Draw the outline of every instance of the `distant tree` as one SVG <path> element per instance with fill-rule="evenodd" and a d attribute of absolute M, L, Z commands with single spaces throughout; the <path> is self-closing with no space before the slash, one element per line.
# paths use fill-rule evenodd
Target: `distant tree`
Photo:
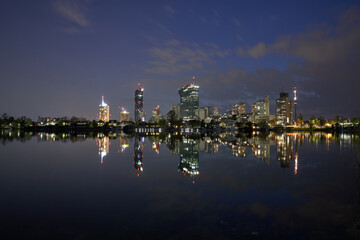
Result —
<path fill-rule="evenodd" d="M 162 129 L 163 128 L 164 128 L 168 126 L 168 121 L 167 121 L 164 119 L 160 119 L 158 123 Z"/>
<path fill-rule="evenodd" d="M 355 117 L 351 119 L 352 124 L 357 125 L 360 123 L 360 118 Z"/>
<path fill-rule="evenodd" d="M 16 122 L 20 123 L 20 126 L 23 127 L 28 127 L 32 125 L 33 125 L 33 121 L 31 119 L 24 116 L 22 116 L 16 120 L 18 121 Z"/>
<path fill-rule="evenodd" d="M 325 125 L 327 122 L 321 115 L 317 121 L 318 125 L 322 126 L 326 126 Z"/>
<path fill-rule="evenodd" d="M 175 111 L 171 110 L 167 113 L 167 116 L 172 127 L 174 125 L 176 120 L 176 116 Z"/>
<path fill-rule="evenodd" d="M 303 125 L 304 123 L 303 115 L 300 113 L 296 121 L 297 124 L 299 125 Z"/>
<path fill-rule="evenodd" d="M 267 126 L 267 122 L 264 120 L 261 121 L 257 124 L 262 128 Z"/>
<path fill-rule="evenodd" d="M 73 116 L 72 116 L 70 120 L 71 124 L 78 123 L 80 120 L 80 118 Z"/>
<path fill-rule="evenodd" d="M 187 122 L 189 123 L 188 124 L 192 126 L 201 126 L 201 122 L 197 120 L 191 120 Z"/>
<path fill-rule="evenodd" d="M 6 113 L 3 113 L 1 117 L 2 120 L 7 120 L 9 117 L 10 116 Z"/>
<path fill-rule="evenodd" d="M 316 122 L 317 118 L 315 116 L 311 116 L 310 119 L 310 124 L 312 125 L 316 125 Z"/>

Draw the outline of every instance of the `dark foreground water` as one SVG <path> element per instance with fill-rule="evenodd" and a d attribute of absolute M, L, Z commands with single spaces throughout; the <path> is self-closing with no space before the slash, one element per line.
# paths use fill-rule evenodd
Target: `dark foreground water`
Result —
<path fill-rule="evenodd" d="M 312 134 L 292 134 L 246 137 L 222 136 L 212 139 L 208 137 L 188 138 L 176 136 L 126 137 L 100 137 L 86 138 L 82 136 L 68 138 L 66 134 L 41 134 L 24 138 L 16 133 L 7 134 L 5 138 L 1 138 L 0 153 L 0 225 L 2 239 L 358 239 L 360 235 L 359 137 L 350 135 Z"/>

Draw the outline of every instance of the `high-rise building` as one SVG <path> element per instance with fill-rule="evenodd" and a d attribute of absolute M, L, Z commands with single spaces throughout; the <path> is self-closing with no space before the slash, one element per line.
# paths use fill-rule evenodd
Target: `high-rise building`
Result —
<path fill-rule="evenodd" d="M 127 111 L 126 110 L 123 106 L 122 108 L 122 111 L 120 113 L 120 122 L 128 122 L 129 120 L 129 112 Z"/>
<path fill-rule="evenodd" d="M 267 96 L 263 99 L 259 100 L 256 102 L 252 104 L 252 114 L 255 116 L 268 116 L 269 114 L 269 96 Z"/>
<path fill-rule="evenodd" d="M 110 114 L 109 111 L 109 107 L 104 101 L 104 96 L 102 96 L 102 102 L 99 106 L 99 121 L 102 121 L 106 123 L 107 122 L 109 122 L 109 118 Z"/>
<path fill-rule="evenodd" d="M 292 103 L 289 98 L 289 94 L 287 93 L 282 93 L 284 92 L 280 93 L 280 98 L 276 100 L 276 118 L 284 124 L 291 124 L 292 122 Z"/>
<path fill-rule="evenodd" d="M 199 86 L 198 86 L 193 83 L 191 83 L 186 85 L 180 89 L 178 91 L 180 98 L 180 117 L 184 120 L 186 121 L 191 120 L 195 120 L 196 118 L 195 114 L 195 110 L 199 108 Z"/>
<path fill-rule="evenodd" d="M 206 119 L 209 115 L 208 112 L 208 108 L 206 107 L 200 107 L 202 108 L 195 109 L 195 115 L 197 120 L 202 121 Z"/>
<path fill-rule="evenodd" d="M 152 117 L 154 122 L 158 122 L 160 118 L 161 114 L 160 116 L 160 111 L 159 104 L 152 112 Z"/>
<path fill-rule="evenodd" d="M 143 93 L 144 89 L 142 88 L 140 88 L 140 83 L 138 83 L 139 88 L 135 91 L 135 101 L 134 118 L 135 123 L 145 122 L 145 113 L 143 107 Z"/>
<path fill-rule="evenodd" d="M 242 114 L 246 114 L 246 104 L 244 103 L 238 103 L 232 106 L 232 115 L 236 115 L 237 116 Z"/>
<path fill-rule="evenodd" d="M 207 109 L 208 115 L 208 117 L 216 117 L 220 116 L 220 111 L 218 107 L 212 106 L 207 106 L 203 108 Z"/>
<path fill-rule="evenodd" d="M 171 110 L 174 111 L 175 115 L 176 118 L 180 118 L 180 104 L 175 104 L 177 105 L 171 105 Z"/>
<path fill-rule="evenodd" d="M 296 126 L 297 116 L 296 108 L 297 104 L 297 91 L 295 86 L 294 89 L 294 111 L 295 109 L 294 114 L 295 115 L 294 118 L 295 124 Z"/>

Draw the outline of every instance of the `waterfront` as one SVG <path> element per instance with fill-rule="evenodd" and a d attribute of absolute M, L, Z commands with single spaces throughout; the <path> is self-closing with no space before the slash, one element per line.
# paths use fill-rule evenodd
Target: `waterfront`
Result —
<path fill-rule="evenodd" d="M 15 132 L 1 137 L 0 188 L 2 195 L 0 201 L 1 225 L 2 233 L 9 239 L 23 238 L 52 239 L 76 238 L 81 239 L 141 239 L 148 237 L 159 239 L 240 239 L 355 239 L 359 237 L 360 216 L 359 165 L 359 137 L 355 135 L 319 133 L 292 133 L 277 135 L 236 136 L 223 134 L 215 137 L 196 135 L 192 137 L 166 135 L 138 136 L 117 135 L 105 136 L 99 133 L 89 137 L 85 135 L 53 134 L 40 133 L 33 136 Z"/>

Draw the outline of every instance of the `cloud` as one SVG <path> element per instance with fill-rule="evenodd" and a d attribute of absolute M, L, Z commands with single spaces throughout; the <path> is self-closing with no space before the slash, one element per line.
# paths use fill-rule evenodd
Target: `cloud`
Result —
<path fill-rule="evenodd" d="M 55 10 L 63 17 L 82 28 L 88 27 L 90 23 L 86 16 L 86 12 L 87 10 L 84 4 L 83 4 L 79 1 L 73 1 L 61 0 L 63 1 L 58 0 L 54 2 L 54 4 Z"/>
<path fill-rule="evenodd" d="M 315 63 L 322 63 L 343 60 L 355 53 L 360 51 L 360 16 L 357 10 L 352 7 L 341 16 L 338 26 L 332 28 L 326 25 L 322 25 L 308 32 L 291 35 L 281 36 L 274 43 L 266 45 L 261 42 L 254 46 L 247 49 L 247 54 L 251 57 L 257 59 L 265 56 L 270 53 L 276 53 L 280 55 L 286 55 L 300 58 Z"/>
<path fill-rule="evenodd" d="M 234 18 L 233 21 L 235 24 L 235 25 L 240 26 L 241 26 L 241 22 L 236 18 Z"/>
<path fill-rule="evenodd" d="M 221 48 L 213 43 L 201 45 L 173 40 L 169 41 L 161 47 L 155 47 L 149 50 L 152 59 L 150 67 L 145 70 L 149 73 L 160 74 L 163 78 L 161 85 L 170 88 L 177 87 L 185 75 L 190 76 L 195 73 L 198 77 L 200 88 L 201 105 L 217 105 L 224 111 L 237 102 L 245 102 L 249 111 L 251 103 L 268 95 L 270 96 L 271 113 L 275 114 L 275 100 L 279 97 L 279 93 L 283 91 L 290 93 L 295 85 L 298 90 L 298 100 L 297 111 L 308 118 L 312 115 L 328 118 L 338 115 L 345 116 L 356 116 L 360 107 L 360 102 L 355 100 L 360 88 L 360 35 L 360 14 L 353 9 L 349 9 L 340 19 L 335 28 L 327 25 L 318 26 L 303 33 L 279 36 L 272 44 L 261 42 L 253 46 L 240 47 L 234 50 L 238 56 L 258 59 L 269 54 L 291 57 L 286 68 L 281 70 L 267 67 L 259 67 L 252 71 L 248 71 L 243 68 L 234 66 L 220 70 L 220 61 L 224 61 L 233 52 Z"/>
<path fill-rule="evenodd" d="M 61 29 L 63 30 L 63 32 L 70 34 L 77 34 L 81 32 L 81 30 L 79 28 L 75 27 L 67 27 L 69 28 L 65 28 Z"/>
<path fill-rule="evenodd" d="M 245 56 L 246 55 L 244 49 L 242 48 L 238 48 L 237 51 L 237 55 L 241 56 Z"/>
<path fill-rule="evenodd" d="M 256 59 L 257 59 L 266 55 L 267 51 L 267 49 L 264 43 L 261 42 L 259 43 L 253 47 L 249 47 L 247 50 L 247 54 L 252 57 Z"/>
<path fill-rule="evenodd" d="M 220 17 L 220 14 L 218 10 L 214 9 L 213 8 L 213 12 L 216 17 Z"/>
<path fill-rule="evenodd" d="M 158 22 L 151 19 L 148 19 L 149 24 L 150 23 L 159 29 L 159 30 L 168 35 L 173 35 L 172 31 L 171 31 L 164 25 Z"/>
<path fill-rule="evenodd" d="M 226 56 L 231 53 L 226 50 L 220 50 L 218 46 L 214 44 L 206 44 L 206 46 L 201 46 L 196 43 L 184 43 L 174 39 L 172 39 L 166 43 L 164 47 L 155 47 L 149 50 L 150 54 L 153 59 L 150 63 L 152 66 L 146 69 L 147 72 L 157 74 L 174 74 L 192 71 L 198 71 L 204 68 L 205 65 L 215 65 L 216 63 L 215 59 L 219 57 L 221 58 Z"/>
<path fill-rule="evenodd" d="M 175 14 L 175 10 L 171 7 L 169 5 L 165 5 L 164 8 L 167 12 L 171 14 Z"/>

